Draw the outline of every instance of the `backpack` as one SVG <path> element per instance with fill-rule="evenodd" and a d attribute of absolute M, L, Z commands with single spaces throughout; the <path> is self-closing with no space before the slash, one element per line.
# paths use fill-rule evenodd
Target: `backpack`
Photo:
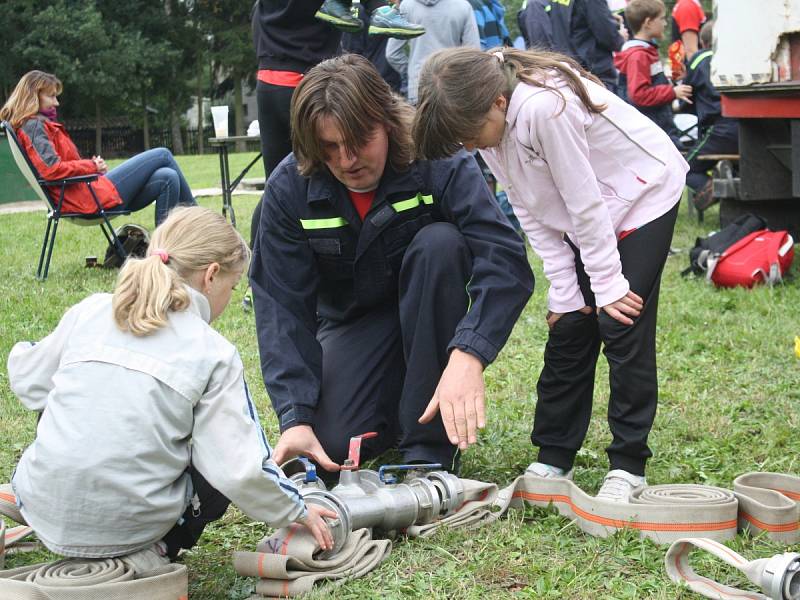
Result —
<path fill-rule="evenodd" d="M 122 226 L 115 231 L 116 235 L 123 247 L 128 257 L 142 258 L 145 257 L 149 244 L 149 234 L 147 230 L 140 226 L 135 224 L 127 224 Z M 124 261 L 119 255 L 113 241 L 112 241 L 106 250 L 103 266 L 105 268 L 120 268 Z"/>
<path fill-rule="evenodd" d="M 698 276 L 707 274 L 709 257 L 713 259 L 718 257 L 736 242 L 752 233 L 766 228 L 766 223 L 762 218 L 748 213 L 739 217 L 718 232 L 714 232 L 705 238 L 696 238 L 695 246 L 689 251 L 689 267 L 682 272 L 683 276 L 693 273 Z"/>
<path fill-rule="evenodd" d="M 770 285 L 781 282 L 784 273 L 789 269 L 794 256 L 793 237 L 786 231 L 772 231 L 764 229 L 752 233 L 735 243 L 717 257 L 709 259 L 709 277 L 716 287 L 730 287 L 741 286 L 749 288 L 758 283 L 766 283 Z"/>

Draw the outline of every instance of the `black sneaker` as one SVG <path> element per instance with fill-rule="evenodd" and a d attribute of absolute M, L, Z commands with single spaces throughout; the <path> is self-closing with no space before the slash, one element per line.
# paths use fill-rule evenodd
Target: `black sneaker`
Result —
<path fill-rule="evenodd" d="M 339 0 L 326 0 L 316 13 L 315 17 L 326 22 L 343 31 L 350 33 L 354 33 L 362 30 L 364 26 L 363 22 L 352 14 L 350 3 Z"/>

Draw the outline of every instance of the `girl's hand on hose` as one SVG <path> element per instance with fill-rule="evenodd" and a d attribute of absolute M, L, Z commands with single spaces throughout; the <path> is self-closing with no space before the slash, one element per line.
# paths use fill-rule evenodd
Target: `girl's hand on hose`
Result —
<path fill-rule="evenodd" d="M 297 521 L 309 530 L 317 543 L 322 550 L 331 550 L 334 546 L 334 541 L 330 529 L 324 519 L 325 518 L 333 519 L 338 517 L 337 513 L 318 505 L 311 504 L 307 504 L 307 516 Z"/>

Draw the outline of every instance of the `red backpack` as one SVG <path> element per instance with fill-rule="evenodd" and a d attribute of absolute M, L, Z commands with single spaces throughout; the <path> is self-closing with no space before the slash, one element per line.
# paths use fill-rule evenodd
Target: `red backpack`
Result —
<path fill-rule="evenodd" d="M 773 231 L 763 229 L 749 234 L 732 245 L 716 257 L 709 257 L 707 276 L 717 287 L 728 287 L 743 286 L 749 288 L 758 283 L 774 284 L 782 281 L 783 274 L 789 269 L 794 256 L 793 239 L 787 231 Z"/>

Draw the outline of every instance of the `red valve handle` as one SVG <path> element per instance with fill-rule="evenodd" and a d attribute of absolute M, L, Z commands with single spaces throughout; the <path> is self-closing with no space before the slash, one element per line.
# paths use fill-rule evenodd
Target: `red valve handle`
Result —
<path fill-rule="evenodd" d="M 358 470 L 360 463 L 360 452 L 362 440 L 377 437 L 378 433 L 376 432 L 369 432 L 351 437 L 349 445 L 348 458 L 344 465 L 341 468 L 341 470 Z"/>

